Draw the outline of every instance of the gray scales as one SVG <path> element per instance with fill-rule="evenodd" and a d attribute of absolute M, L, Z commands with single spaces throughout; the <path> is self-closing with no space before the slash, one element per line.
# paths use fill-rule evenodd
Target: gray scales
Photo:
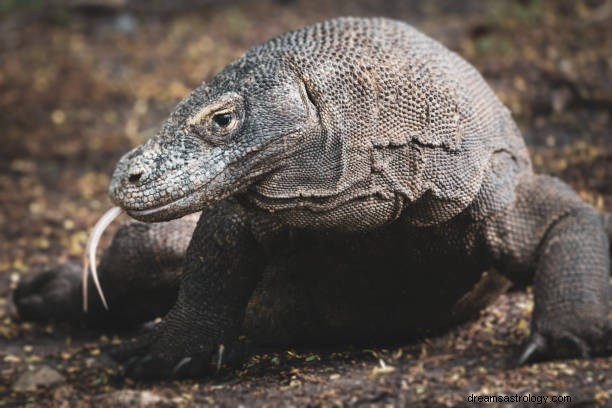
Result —
<path fill-rule="evenodd" d="M 127 375 L 138 378 L 205 376 L 221 361 L 235 362 L 241 333 L 259 344 L 331 344 L 397 341 L 434 333 L 471 318 L 513 282 L 522 285 L 533 283 L 535 299 L 530 336 L 517 362 L 606 353 L 610 346 L 609 293 L 610 258 L 607 231 L 612 230 L 610 215 L 600 215 L 560 179 L 533 174 L 525 143 L 510 114 L 474 68 L 455 53 L 405 23 L 381 18 L 338 18 L 288 33 L 255 47 L 184 99 L 154 137 L 125 155 L 117 165 L 109 190 L 111 199 L 135 219 L 122 226 L 103 255 L 98 269 L 111 308 L 106 312 L 89 284 L 89 313 L 81 312 L 80 267 L 64 264 L 23 280 L 13 295 L 21 316 L 32 320 L 65 319 L 97 325 L 131 326 L 165 315 L 152 332 L 114 354 L 125 363 Z"/>

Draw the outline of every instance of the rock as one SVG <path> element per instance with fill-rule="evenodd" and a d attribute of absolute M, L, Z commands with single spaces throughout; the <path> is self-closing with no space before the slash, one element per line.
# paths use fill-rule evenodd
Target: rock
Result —
<path fill-rule="evenodd" d="M 35 391 L 39 387 L 50 387 L 65 382 L 65 378 L 60 373 L 46 365 L 43 365 L 32 371 L 27 371 L 22 374 L 13 385 L 13 390 L 19 392 L 26 392 Z"/>
<path fill-rule="evenodd" d="M 114 20 L 114 28 L 118 31 L 127 34 L 134 34 L 137 30 L 138 26 L 138 22 L 132 14 L 128 13 L 120 13 Z"/>
<path fill-rule="evenodd" d="M 175 406 L 186 402 L 183 398 L 177 397 L 172 398 L 159 395 L 149 391 L 145 391 L 125 389 L 117 391 L 98 395 L 92 398 L 92 404 L 97 407 L 131 407 L 135 406 L 142 407 L 156 407 Z"/>
<path fill-rule="evenodd" d="M 49 404 L 56 408 L 73 408 L 75 405 L 75 400 L 79 400 L 78 399 L 75 389 L 69 384 L 64 384 L 66 385 L 61 385 L 54 389 L 52 396 L 52 400 L 53 402 Z M 81 405 L 76 404 L 77 407 Z"/>

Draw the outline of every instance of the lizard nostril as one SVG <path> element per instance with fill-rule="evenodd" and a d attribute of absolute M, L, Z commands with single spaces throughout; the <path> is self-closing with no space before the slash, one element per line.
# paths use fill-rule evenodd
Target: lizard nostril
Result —
<path fill-rule="evenodd" d="M 143 173 L 142 171 L 138 171 L 138 172 L 131 173 L 128 179 L 129 182 L 133 184 L 137 183 L 141 178 Z"/>

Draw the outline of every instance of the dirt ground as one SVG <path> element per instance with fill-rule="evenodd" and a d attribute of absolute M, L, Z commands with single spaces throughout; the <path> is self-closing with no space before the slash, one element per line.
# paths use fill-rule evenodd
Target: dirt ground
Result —
<path fill-rule="evenodd" d="M 575 187 L 586 201 L 612 212 L 612 1 L 389 1 L 220 1 L 170 2 L 135 0 L 6 0 L 0 7 L 0 406 L 324 406 L 361 405 L 430 406 L 472 406 L 471 395 L 569 396 L 572 400 L 556 406 L 612 406 L 612 357 L 551 362 L 513 369 L 512 362 L 527 335 L 532 301 L 528 291 L 515 291 L 501 298 L 477 320 L 440 336 L 408 344 L 380 345 L 367 349 L 346 346 L 331 350 L 256 350 L 242 368 L 209 379 L 142 384 L 119 378 L 117 367 L 100 350 L 131 337 L 135 332 L 105 333 L 86 331 L 61 325 L 38 325 L 20 321 L 11 303 L 11 290 L 22 275 L 46 265 L 80 258 L 89 228 L 110 205 L 106 190 L 113 167 L 123 153 L 146 138 L 186 93 L 256 43 L 305 24 L 340 15 L 384 15 L 408 21 L 464 56 L 477 67 L 514 114 L 531 147 L 535 169 L 557 175 Z M 24 378 L 40 372 L 47 373 L 37 389 L 24 391 Z M 505 406 L 535 406 L 536 402 L 522 402 Z"/>

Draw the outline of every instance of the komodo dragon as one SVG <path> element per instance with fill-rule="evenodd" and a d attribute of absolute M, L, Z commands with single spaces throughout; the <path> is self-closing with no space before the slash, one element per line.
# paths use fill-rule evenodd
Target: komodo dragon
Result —
<path fill-rule="evenodd" d="M 242 333 L 258 343 L 277 344 L 357 343 L 404 339 L 433 332 L 472 317 L 511 282 L 526 284 L 533 282 L 535 299 L 530 336 L 517 362 L 524 363 L 544 358 L 583 357 L 607 350 L 610 340 L 609 300 L 609 243 L 601 216 L 569 187 L 554 177 L 534 174 L 523 139 L 510 114 L 474 68 L 453 52 L 405 23 L 382 18 L 337 18 L 288 33 L 255 47 L 184 99 L 154 137 L 125 155 L 118 164 L 109 187 L 110 199 L 135 219 L 120 228 L 98 267 L 111 309 L 105 312 L 90 284 L 89 314 L 81 313 L 79 267 L 66 264 L 22 281 L 13 296 L 22 316 L 30 319 L 63 318 L 109 325 L 132 325 L 166 315 L 153 331 L 123 354 L 127 374 L 137 378 L 190 377 L 209 374 L 219 360 L 230 361 Z"/>

